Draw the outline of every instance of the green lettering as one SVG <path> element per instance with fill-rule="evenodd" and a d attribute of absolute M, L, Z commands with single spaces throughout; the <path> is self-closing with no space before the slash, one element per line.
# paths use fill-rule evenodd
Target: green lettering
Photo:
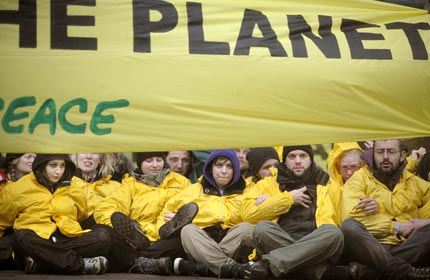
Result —
<path fill-rule="evenodd" d="M 2 110 L 4 106 L 4 101 L 1 97 L 0 99 L 0 110 Z"/>
<path fill-rule="evenodd" d="M 21 97 L 13 100 L 9 105 L 7 110 L 2 119 L 2 127 L 6 133 L 17 134 L 22 133 L 24 127 L 22 124 L 15 126 L 11 126 L 10 123 L 14 121 L 20 120 L 28 117 L 30 113 L 26 112 L 16 113 L 14 111 L 19 108 L 29 106 L 34 106 L 36 103 L 36 98 L 33 96 L 26 97 Z"/>
<path fill-rule="evenodd" d="M 90 127 L 91 131 L 95 134 L 98 135 L 102 135 L 111 133 L 111 128 L 107 128 L 103 129 L 99 128 L 98 125 L 104 123 L 114 123 L 115 119 L 113 115 L 104 115 L 106 116 L 101 115 L 103 111 L 109 109 L 113 108 L 117 108 L 129 106 L 129 101 L 127 100 L 122 99 L 118 100 L 109 102 L 101 102 L 97 105 L 91 120 Z"/>
<path fill-rule="evenodd" d="M 77 125 L 75 125 L 67 121 L 66 116 L 68 112 L 72 107 L 77 106 L 79 107 L 79 112 L 82 113 L 88 112 L 87 111 L 88 104 L 85 98 L 78 98 L 68 102 L 65 104 L 60 108 L 58 118 L 60 126 L 67 132 L 73 134 L 83 134 L 85 133 L 86 125 L 85 123 Z"/>
<path fill-rule="evenodd" d="M 53 135 L 55 134 L 56 126 L 56 106 L 54 101 L 50 98 L 45 101 L 41 106 L 31 121 L 29 126 L 29 130 L 30 134 L 33 134 L 36 127 L 41 124 L 48 124 L 50 127 L 50 134 Z"/>

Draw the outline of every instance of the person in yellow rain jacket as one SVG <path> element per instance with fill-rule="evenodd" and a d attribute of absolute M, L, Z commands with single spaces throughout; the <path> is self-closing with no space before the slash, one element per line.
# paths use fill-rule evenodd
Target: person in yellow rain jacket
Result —
<path fill-rule="evenodd" d="M 332 194 L 333 203 L 336 208 L 333 218 L 338 226 L 340 226 L 341 220 L 341 212 L 340 208 L 341 192 L 346 181 L 358 170 L 365 164 L 361 158 L 362 152 L 361 148 L 357 142 L 346 142 L 344 143 L 335 143 L 327 158 L 327 171 L 330 177 L 330 182 L 326 185 Z M 365 205 L 364 210 L 370 212 L 378 211 L 380 206 L 372 197 L 362 198 L 361 204 Z"/>
<path fill-rule="evenodd" d="M 182 206 L 193 202 L 198 205 L 199 210 L 192 224 L 185 225 L 180 232 L 182 243 L 188 259 L 180 258 L 175 259 L 174 266 L 175 273 L 181 275 L 197 275 L 204 276 L 221 274 L 221 268 L 224 263 L 236 263 L 236 259 L 240 258 L 239 249 L 242 240 L 251 238 L 254 227 L 248 223 L 244 223 L 241 216 L 242 194 L 246 186 L 245 181 L 241 175 L 239 159 L 234 149 L 224 149 L 222 150 L 213 150 L 205 163 L 203 170 L 203 175 L 198 182 L 192 185 L 168 201 L 159 218 L 159 223 L 163 223 L 164 217 L 177 212 Z"/>
<path fill-rule="evenodd" d="M 102 255 L 108 251 L 110 246 L 110 240 L 108 232 L 102 229 L 92 230 L 83 230 L 78 222 L 87 217 L 86 208 L 86 196 L 80 187 L 69 183 L 75 171 L 75 166 L 67 154 L 37 154 L 32 166 L 33 171 L 13 184 L 6 186 L 0 195 L 0 236 L 2 236 L 6 228 L 13 227 L 14 232 L 12 242 L 12 247 L 17 265 L 28 273 L 88 274 L 102 274 L 107 268 L 107 260 Z"/>
<path fill-rule="evenodd" d="M 251 176 L 245 179 L 247 187 L 251 187 L 257 183 L 257 182 L 266 177 L 272 176 L 270 169 L 276 166 L 279 162 L 279 156 L 276 150 L 272 147 L 264 147 L 260 148 L 253 148 L 247 153 L 246 158 L 249 164 L 249 168 Z"/>
<path fill-rule="evenodd" d="M 428 279 L 430 275 L 430 217 L 430 184 L 426 182 L 405 169 L 407 163 L 405 153 L 402 152 L 404 145 L 400 139 L 375 140 L 373 148 L 363 153 L 366 166 L 357 171 L 345 184 L 342 191 L 342 215 L 344 220 L 341 227 L 345 240 L 346 255 L 352 260 L 364 265 L 360 270 L 365 274 L 372 273 L 371 269 L 383 279 Z M 380 210 L 369 214 L 364 211 L 360 201 L 367 197 L 372 197 L 384 206 Z"/>
<path fill-rule="evenodd" d="M 335 210 L 327 188 L 328 174 L 316 165 L 313 160 L 313 151 L 310 145 L 290 146 L 284 147 L 283 152 L 284 157 L 282 163 L 277 166 L 277 173 L 272 177 L 267 177 L 245 192 L 243 215 L 244 220 L 256 225 L 254 240 L 257 246 L 257 256 L 259 260 L 251 264 L 236 266 L 236 270 L 240 272 L 240 276 L 252 279 L 266 279 L 272 276 L 276 278 L 293 275 L 302 278 L 320 279 L 326 271 L 328 264 L 336 261 L 343 249 L 343 236 L 332 217 Z"/>
<path fill-rule="evenodd" d="M 190 181 L 183 176 L 165 167 L 165 152 L 142 152 L 136 154 L 138 167 L 132 172 L 132 176 L 123 179 L 120 187 L 109 196 L 99 202 L 94 212 L 94 218 L 97 224 L 96 228 L 101 227 L 109 230 L 112 240 L 112 248 L 108 256 L 111 271 L 118 272 L 127 271 L 134 267 L 136 272 L 140 273 L 163 274 L 170 274 L 171 270 L 167 260 L 162 258 L 169 257 L 173 258 L 183 256 L 184 252 L 178 237 L 167 238 L 160 240 L 156 223 L 157 218 L 168 200 L 190 185 Z"/>
<path fill-rule="evenodd" d="M 81 226 L 85 229 L 90 228 L 96 224 L 93 217 L 94 209 L 102 199 L 108 196 L 120 186 L 120 182 L 111 179 L 114 172 L 113 166 L 116 164 L 113 161 L 112 157 L 108 157 L 108 154 L 96 153 L 79 153 L 75 154 L 71 154 L 70 157 L 77 167 L 74 178 L 75 183 L 81 186 L 86 194 L 87 198 L 87 212 L 89 216 L 88 218 L 81 222 Z M 111 169 L 107 169 L 110 165 Z"/>

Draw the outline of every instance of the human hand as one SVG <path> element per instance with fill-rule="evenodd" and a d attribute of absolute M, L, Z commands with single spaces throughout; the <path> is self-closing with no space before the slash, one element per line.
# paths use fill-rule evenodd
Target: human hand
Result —
<path fill-rule="evenodd" d="M 399 226 L 398 233 L 403 236 L 406 237 L 407 237 L 415 230 L 413 222 L 409 221 L 407 222 L 398 222 Z"/>
<path fill-rule="evenodd" d="M 167 222 L 171 220 L 175 215 L 175 213 L 167 213 L 164 215 L 164 219 L 166 223 Z"/>
<path fill-rule="evenodd" d="M 410 155 L 415 161 L 420 162 L 422 158 L 426 152 L 426 149 L 423 147 L 421 147 L 417 150 L 412 150 L 411 155 Z"/>
<path fill-rule="evenodd" d="M 270 195 L 262 195 L 258 197 L 257 198 L 255 203 L 257 206 L 263 203 L 269 196 Z"/>
<path fill-rule="evenodd" d="M 416 230 L 420 228 L 429 224 L 430 224 L 430 219 L 411 219 L 410 222 L 412 222 L 414 229 L 415 230 Z"/>
<path fill-rule="evenodd" d="M 362 210 L 365 214 L 370 215 L 375 214 L 379 211 L 380 207 L 378 202 L 375 199 L 371 198 L 360 198 L 358 203 L 355 208 L 357 210 Z"/>
<path fill-rule="evenodd" d="M 301 205 L 306 208 L 309 208 L 309 206 L 311 203 L 312 202 L 309 196 L 304 193 L 307 189 L 306 186 L 299 189 L 293 190 L 289 192 L 293 197 L 294 203 L 296 205 Z"/>
<path fill-rule="evenodd" d="M 373 146 L 374 142 L 370 140 L 369 141 L 365 141 L 364 144 L 364 145 L 366 148 L 367 149 L 373 148 Z"/>

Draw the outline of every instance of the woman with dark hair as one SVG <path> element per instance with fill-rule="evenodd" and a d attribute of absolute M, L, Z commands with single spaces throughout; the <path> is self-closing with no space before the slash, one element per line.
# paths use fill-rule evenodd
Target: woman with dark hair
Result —
<path fill-rule="evenodd" d="M 107 259 L 102 256 L 110 247 L 109 233 L 102 229 L 92 230 L 83 230 L 78 222 L 87 217 L 86 206 L 86 197 L 81 187 L 70 183 L 75 170 L 75 166 L 67 154 L 38 154 L 32 165 L 33 171 L 16 182 L 5 187 L 0 194 L 0 237 L 6 228 L 13 227 L 14 231 L 12 242 L 12 248 L 14 252 L 14 259 L 18 267 L 29 273 L 80 274 L 102 274 L 107 268 Z"/>

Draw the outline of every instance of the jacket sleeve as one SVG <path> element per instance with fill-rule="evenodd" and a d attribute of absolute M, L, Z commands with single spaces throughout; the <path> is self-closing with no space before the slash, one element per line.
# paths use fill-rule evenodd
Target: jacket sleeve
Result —
<path fill-rule="evenodd" d="M 112 226 L 111 219 L 110 221 L 111 215 L 115 212 L 119 212 L 123 213 L 128 216 L 130 214 L 132 201 L 133 197 L 134 187 L 134 181 L 132 177 L 128 177 L 118 188 L 107 197 L 101 200 L 96 207 L 93 214 L 95 219 L 96 223 L 101 224 Z"/>
<path fill-rule="evenodd" d="M 12 198 L 8 190 L 8 188 L 4 188 L 0 193 L 0 238 L 4 235 L 4 231 L 8 228 L 12 227 L 15 219 L 19 211 L 17 206 L 15 203 L 16 200 Z"/>
<path fill-rule="evenodd" d="M 244 200 L 242 206 L 242 217 L 243 221 L 248 222 L 254 225 L 263 220 L 276 220 L 282 214 L 287 213 L 294 203 L 292 195 L 288 191 L 281 192 L 275 177 L 267 177 L 264 179 L 259 181 L 255 185 L 244 191 Z M 268 195 L 268 198 L 263 203 L 256 205 L 257 198 L 263 195 Z"/>
<path fill-rule="evenodd" d="M 342 189 L 342 200 L 341 204 L 342 220 L 349 218 L 353 218 L 364 224 L 369 232 L 370 233 L 377 238 L 383 238 L 392 234 L 394 225 L 394 222 L 390 216 L 384 211 L 379 211 L 378 213 L 370 215 L 365 214 L 364 211 L 355 209 L 361 197 L 362 198 L 371 197 L 377 199 L 368 194 L 373 191 L 374 196 L 378 194 L 378 188 L 383 187 L 376 184 L 376 179 L 372 180 L 369 178 L 364 167 L 355 173 L 345 184 Z"/>
<path fill-rule="evenodd" d="M 316 218 L 316 222 L 318 227 L 324 224 L 332 224 L 338 226 L 340 225 L 340 205 L 339 207 L 341 192 L 341 187 L 335 182 L 333 181 L 326 185 L 317 185 L 317 201 Z"/>
<path fill-rule="evenodd" d="M 54 199 L 54 208 L 53 219 L 61 233 L 70 238 L 82 236 L 85 233 L 91 230 L 82 230 L 79 221 L 81 221 L 87 217 L 87 211 L 86 196 L 81 187 L 70 185 L 72 186 L 62 187 L 56 191 Z"/>

